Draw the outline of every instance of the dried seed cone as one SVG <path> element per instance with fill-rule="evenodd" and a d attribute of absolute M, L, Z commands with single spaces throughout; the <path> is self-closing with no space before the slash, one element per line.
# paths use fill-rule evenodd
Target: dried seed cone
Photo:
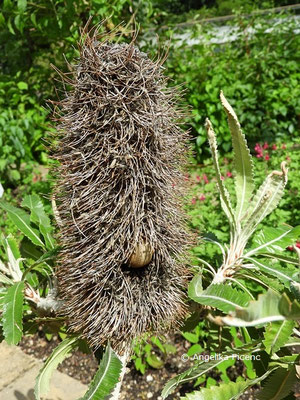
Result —
<path fill-rule="evenodd" d="M 182 212 L 182 165 L 186 164 L 187 147 L 187 135 L 176 124 L 182 113 L 174 107 L 174 91 L 167 88 L 160 61 L 152 61 L 132 44 L 116 44 L 98 40 L 95 35 L 86 37 L 81 46 L 79 63 L 74 68 L 74 80 L 67 79 L 72 86 L 65 99 L 60 102 L 58 133 L 58 142 L 53 155 L 59 162 L 55 192 L 58 210 L 62 223 L 60 238 L 62 249 L 57 270 L 60 294 L 65 301 L 64 313 L 72 331 L 82 333 L 95 349 L 109 339 L 115 348 L 122 348 L 125 342 L 147 331 L 161 331 L 176 324 L 185 314 L 183 290 L 187 274 L 187 264 L 186 251 L 191 239 L 185 228 L 185 218 Z"/>

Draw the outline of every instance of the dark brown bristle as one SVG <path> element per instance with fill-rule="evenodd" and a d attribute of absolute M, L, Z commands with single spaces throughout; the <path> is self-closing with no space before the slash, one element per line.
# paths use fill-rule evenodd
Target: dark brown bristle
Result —
<path fill-rule="evenodd" d="M 185 315 L 184 290 L 187 274 L 187 248 L 192 238 L 186 231 L 182 208 L 183 184 L 184 180 L 182 168 L 187 163 L 188 137 L 177 125 L 182 113 L 174 106 L 176 91 L 167 87 L 160 63 L 152 61 L 132 44 L 116 44 L 105 41 L 99 42 L 95 34 L 86 37 L 80 48 L 80 61 L 74 68 L 74 78 L 68 80 L 72 88 L 61 102 L 58 128 L 58 143 L 54 150 L 54 156 L 59 162 L 55 192 L 58 210 L 62 223 L 60 238 L 62 249 L 57 270 L 60 294 L 65 301 L 64 313 L 72 331 L 82 333 L 95 349 L 109 339 L 115 348 L 122 348 L 125 342 L 147 331 L 160 331 L 174 325 Z M 151 249 L 150 262 L 140 268 L 132 268 L 128 260 L 143 242 Z"/>

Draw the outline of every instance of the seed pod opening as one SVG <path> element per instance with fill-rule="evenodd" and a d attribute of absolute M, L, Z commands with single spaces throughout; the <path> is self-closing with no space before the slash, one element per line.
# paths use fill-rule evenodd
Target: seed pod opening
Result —
<path fill-rule="evenodd" d="M 175 90 L 167 88 L 160 61 L 153 62 L 133 44 L 117 44 L 102 40 L 95 34 L 86 36 L 80 47 L 80 58 L 78 64 L 73 67 L 74 79 L 66 78 L 72 87 L 59 105 L 58 124 L 58 143 L 54 149 L 54 156 L 59 162 L 55 192 L 58 210 L 62 225 L 60 229 L 60 240 L 62 247 L 57 270 L 60 295 L 64 300 L 64 314 L 72 331 L 81 332 L 95 349 L 109 339 L 117 350 L 127 341 L 147 331 L 161 331 L 176 324 L 185 315 L 184 292 L 188 264 L 186 252 L 192 238 L 187 232 L 185 218 L 182 209 L 183 184 L 184 180 L 182 166 L 186 165 L 188 149 L 188 136 L 177 125 L 182 114 L 175 106 Z"/>

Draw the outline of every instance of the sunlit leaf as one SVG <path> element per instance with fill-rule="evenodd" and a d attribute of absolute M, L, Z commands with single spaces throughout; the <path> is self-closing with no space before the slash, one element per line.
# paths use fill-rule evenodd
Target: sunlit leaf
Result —
<path fill-rule="evenodd" d="M 7 289 L 7 292 L 3 300 L 3 315 L 2 319 L 3 329 L 5 339 L 8 344 L 17 344 L 21 340 L 22 336 L 22 321 L 23 311 L 24 289 L 24 282 L 18 282 L 13 285 Z"/>
<path fill-rule="evenodd" d="M 236 211 L 235 213 L 237 221 L 241 221 L 242 217 L 248 208 L 249 206 L 249 201 L 252 195 L 254 189 L 253 174 L 253 164 L 248 146 L 244 134 L 243 134 L 237 117 L 234 111 L 224 96 L 223 92 L 221 92 L 220 96 L 222 104 L 228 116 L 228 122 L 232 138 L 234 154 L 234 161 L 236 173 L 235 180 L 235 185 L 237 201 Z"/>

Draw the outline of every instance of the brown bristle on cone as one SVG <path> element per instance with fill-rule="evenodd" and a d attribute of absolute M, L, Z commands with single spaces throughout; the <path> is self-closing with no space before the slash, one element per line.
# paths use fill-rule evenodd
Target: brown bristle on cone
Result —
<path fill-rule="evenodd" d="M 183 114 L 175 105 L 176 90 L 167 88 L 160 61 L 151 60 L 133 44 L 120 44 L 97 40 L 97 34 L 86 36 L 80 48 L 79 64 L 73 67 L 74 80 L 67 79 L 72 88 L 59 104 L 57 144 L 54 149 L 54 158 L 59 161 L 55 194 L 61 225 L 59 239 L 62 246 L 56 273 L 61 297 L 64 301 L 63 313 L 66 317 L 71 330 L 82 334 L 95 349 L 109 340 L 114 348 L 122 349 L 125 343 L 145 332 L 161 332 L 171 326 L 176 326 L 186 313 L 184 292 L 186 287 L 187 269 L 187 250 L 191 242 L 191 236 L 186 229 L 186 219 L 182 210 L 182 197 L 185 192 L 184 185 L 183 167 L 187 165 L 188 135 L 179 128 L 178 123 Z"/>

